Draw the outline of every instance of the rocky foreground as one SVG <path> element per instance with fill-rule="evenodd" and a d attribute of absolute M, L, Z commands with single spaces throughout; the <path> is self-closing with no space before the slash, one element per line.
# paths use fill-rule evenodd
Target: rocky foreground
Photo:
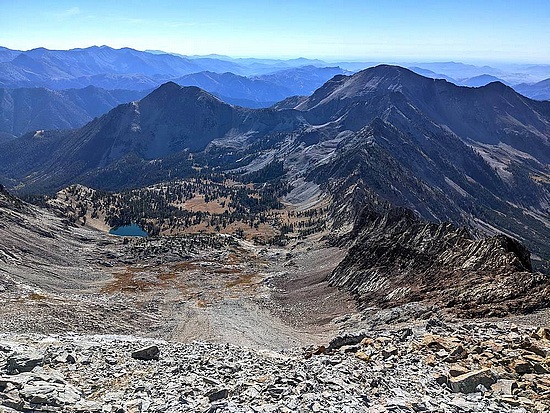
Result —
<path fill-rule="evenodd" d="M 433 317 L 426 322 L 401 329 L 364 331 L 335 338 L 325 346 L 274 352 L 248 349 L 229 345 L 198 342 L 186 344 L 147 340 L 129 336 L 25 335 L 0 335 L 0 412 L 292 412 L 544 412 L 550 411 L 550 329 L 529 329 L 506 322 L 492 323 L 447 323 Z"/>

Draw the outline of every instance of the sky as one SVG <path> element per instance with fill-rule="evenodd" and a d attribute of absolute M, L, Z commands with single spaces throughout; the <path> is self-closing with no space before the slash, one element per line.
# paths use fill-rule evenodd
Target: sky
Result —
<path fill-rule="evenodd" d="M 550 0 L 497 1 L 493 0 L 462 1 L 428 0 L 349 0 L 345 1 L 327 0 L 242 0 L 222 1 L 200 0 L 159 0 L 155 1 L 125 0 L 68 1 L 64 0 L 0 0 L 0 45 L 11 49 L 24 50 L 40 47 L 59 49 L 106 45 L 116 48 L 129 47 L 141 50 L 160 50 L 188 55 L 222 54 L 235 57 L 314 58 L 337 61 L 352 60 L 436 61 L 550 63 Z"/>

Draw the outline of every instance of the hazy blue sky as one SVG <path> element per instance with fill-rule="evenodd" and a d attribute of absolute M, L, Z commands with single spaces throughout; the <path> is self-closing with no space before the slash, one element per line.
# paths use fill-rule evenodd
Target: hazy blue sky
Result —
<path fill-rule="evenodd" d="M 494 0 L 460 1 L 430 0 L 399 1 L 385 0 L 310 0 L 235 0 L 231 1 L 181 0 L 168 1 L 112 0 L 77 1 L 57 0 L 0 0 L 0 45 L 25 50 L 41 46 L 52 49 L 64 49 L 103 44 L 118 48 L 127 46 L 138 49 L 157 49 L 191 55 L 217 53 L 235 56 L 268 57 L 318 57 L 328 59 L 374 59 L 491 61 L 495 60 L 550 63 L 550 0 L 498 1 Z"/>

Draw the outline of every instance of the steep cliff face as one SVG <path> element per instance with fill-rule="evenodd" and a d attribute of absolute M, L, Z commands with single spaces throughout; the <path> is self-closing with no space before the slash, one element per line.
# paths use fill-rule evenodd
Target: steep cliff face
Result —
<path fill-rule="evenodd" d="M 447 223 L 439 224 L 423 222 L 410 211 L 402 208 L 394 208 L 385 213 L 366 211 L 357 222 L 354 232 L 358 238 L 346 257 L 329 277 L 330 283 L 353 293 L 363 308 L 374 306 L 388 307 L 415 301 L 432 302 L 438 306 L 449 308 L 453 311 L 465 316 L 493 315 L 528 311 L 547 306 L 550 298 L 550 277 L 532 271 L 529 251 L 514 239 L 501 235 L 475 241 L 464 228 L 457 228 Z"/>

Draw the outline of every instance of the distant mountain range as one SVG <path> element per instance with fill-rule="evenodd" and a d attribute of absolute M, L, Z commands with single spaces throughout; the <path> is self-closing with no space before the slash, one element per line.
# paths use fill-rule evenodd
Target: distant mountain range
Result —
<path fill-rule="evenodd" d="M 185 86 L 198 86 L 230 103 L 251 108 L 267 107 L 289 96 L 310 94 L 335 74 L 350 73 L 338 67 L 330 67 L 322 61 L 303 59 L 284 60 L 254 59 L 239 59 L 208 57 L 188 57 L 158 52 L 148 53 L 127 48 L 117 49 L 104 46 L 64 51 L 49 50 L 41 48 L 23 52 L 0 48 L 0 87 L 11 89 L 40 87 L 55 90 L 84 88 L 91 86 L 109 90 L 126 90 L 149 91 L 170 80 Z M 79 126 L 79 118 L 68 121 L 73 126 Z M 51 128 L 48 123 L 36 128 Z M 63 106 L 71 105 L 70 99 Z"/>
<path fill-rule="evenodd" d="M 541 100 L 550 100 L 550 78 L 533 84 L 525 84 L 525 83 L 514 86 L 515 89 L 520 93 L 526 96 L 529 96 L 534 99 Z"/>
<path fill-rule="evenodd" d="M 226 102 L 251 108 L 268 107 L 290 96 L 297 95 L 308 95 L 335 75 L 347 73 L 338 67 L 330 67 L 320 68 L 309 65 L 301 67 L 283 70 L 269 74 L 250 77 L 239 76 L 232 73 L 226 73 L 202 72 L 188 75 L 172 80 L 178 84 L 184 86 L 197 86 L 217 96 Z"/>
<path fill-rule="evenodd" d="M 164 53 L 149 53 L 128 48 L 116 49 L 105 46 L 84 48 L 86 49 L 52 50 L 41 48 L 24 51 L 16 51 L 4 48 L 0 48 L 0 86 L 8 88 L 31 87 L 45 87 L 51 89 L 60 89 L 84 87 L 92 85 L 109 89 L 148 89 L 174 79 L 198 72 L 231 73 L 238 75 L 253 76 L 307 66 L 326 67 L 326 63 L 309 59 L 279 60 L 239 59 L 229 60 L 210 57 L 201 57 L 189 58 L 184 56 Z M 129 83 L 135 86 L 128 87 Z"/>
<path fill-rule="evenodd" d="M 0 89 L 0 133 L 4 134 L 5 138 L 14 138 L 28 132 L 43 129 L 68 129 L 81 127 L 95 117 L 100 116 L 119 104 L 142 98 L 146 93 L 142 91 L 126 90 L 107 90 L 90 86 L 82 89 L 73 89 L 54 91 L 41 88 Z"/>
<path fill-rule="evenodd" d="M 194 176 L 198 171 L 225 172 L 243 176 L 269 170 L 282 170 L 276 175 L 296 188 L 315 186 L 331 198 L 330 214 L 335 230 L 357 220 L 365 206 L 395 205 L 408 208 L 430 221 L 450 221 L 469 226 L 473 232 L 490 233 L 501 231 L 524 241 L 536 253 L 535 260 L 550 259 L 550 102 L 530 101 L 499 81 L 477 88 L 460 87 L 446 81 L 427 78 L 401 67 L 382 65 L 347 76 L 338 74 L 309 96 L 289 99 L 269 109 L 248 109 L 231 106 L 199 88 L 167 83 L 138 102 L 121 105 L 77 130 L 32 133 L 0 145 L 0 177 L 3 184 L 22 193 L 54 191 L 74 182 L 111 190 L 143 186 L 169 179 Z"/>
<path fill-rule="evenodd" d="M 263 80 L 250 78 L 229 73 L 199 72 L 200 73 L 190 74 L 174 79 L 174 82 L 183 86 L 195 86 L 210 92 L 228 103 L 252 108 L 267 107 L 292 94 L 287 88 L 283 88 Z"/>
<path fill-rule="evenodd" d="M 234 58 L 220 55 L 198 56 L 187 56 L 156 51 L 144 52 L 128 48 L 114 49 L 107 46 L 80 49 L 54 50 L 39 48 L 26 51 L 18 51 L 0 47 L 0 87 L 15 88 L 43 87 L 50 89 L 64 89 L 94 86 L 106 89 L 151 90 L 168 81 L 201 87 L 231 103 L 252 107 L 264 107 L 293 95 L 309 95 L 335 74 L 347 74 L 376 65 L 383 62 L 340 62 L 328 63 L 321 60 L 300 58 L 287 60 L 243 58 Z M 499 67 L 469 65 L 458 62 L 402 63 L 400 64 L 426 77 L 445 79 L 458 85 L 480 87 L 497 80 L 512 86 L 521 85 L 517 90 L 531 98 L 548 99 L 547 85 L 537 83 L 550 78 L 550 65 L 511 65 Z"/>
<path fill-rule="evenodd" d="M 518 92 L 527 97 L 538 100 L 550 100 L 550 93 L 549 89 L 550 79 L 550 65 L 528 66 L 530 65 L 515 65 L 507 68 L 507 70 L 493 68 L 488 66 L 481 67 L 452 62 L 447 63 L 419 63 L 417 65 L 406 66 L 411 70 L 420 75 L 436 79 L 444 79 L 459 86 L 478 87 L 485 86 L 490 83 L 495 82 L 500 82 L 512 87 Z"/>

